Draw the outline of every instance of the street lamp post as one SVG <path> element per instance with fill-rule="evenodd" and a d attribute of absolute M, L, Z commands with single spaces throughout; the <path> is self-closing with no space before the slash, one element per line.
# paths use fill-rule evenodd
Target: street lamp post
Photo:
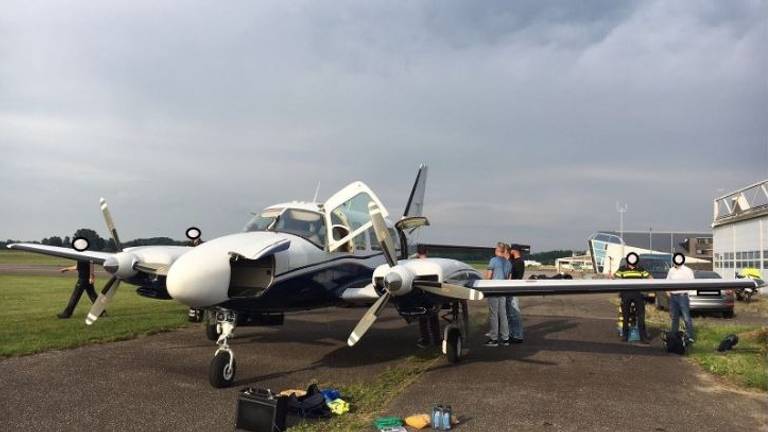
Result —
<path fill-rule="evenodd" d="M 624 213 L 626 213 L 628 209 L 628 204 L 624 203 L 623 204 L 618 201 L 616 203 L 616 210 L 619 214 L 620 223 L 619 232 L 619 236 L 622 242 L 622 256 L 626 255 L 624 249 L 625 244 L 623 239 L 624 225 Z"/>

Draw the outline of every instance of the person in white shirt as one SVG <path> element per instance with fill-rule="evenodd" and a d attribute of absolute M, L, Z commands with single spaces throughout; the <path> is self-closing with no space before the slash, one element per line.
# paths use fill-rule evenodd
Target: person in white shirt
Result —
<path fill-rule="evenodd" d="M 687 290 L 666 292 L 669 297 L 669 308 L 671 319 L 671 333 L 677 333 L 679 329 L 679 319 L 682 314 L 685 325 L 686 336 L 690 344 L 694 341 L 694 333 L 693 324 L 690 312 L 690 302 Z M 688 267 L 684 265 L 685 261 L 685 256 L 677 252 L 673 257 L 673 262 L 674 266 L 668 271 L 667 279 L 672 280 L 691 280 L 695 279 L 693 271 Z"/>

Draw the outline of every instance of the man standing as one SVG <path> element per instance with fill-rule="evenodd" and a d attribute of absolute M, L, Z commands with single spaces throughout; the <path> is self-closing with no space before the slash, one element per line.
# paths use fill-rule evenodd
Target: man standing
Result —
<path fill-rule="evenodd" d="M 686 336 L 689 344 L 694 342 L 694 335 L 693 324 L 690 312 L 690 303 L 688 291 L 675 291 L 667 292 L 669 299 L 669 311 L 671 318 L 671 333 L 676 334 L 679 330 L 679 320 L 681 314 L 685 324 Z M 672 280 L 691 280 L 695 279 L 693 271 L 688 267 L 684 265 L 685 261 L 685 256 L 680 253 L 676 253 L 673 257 L 673 267 L 669 269 L 667 279 Z"/>
<path fill-rule="evenodd" d="M 507 296 L 505 305 L 508 317 L 508 324 L 511 336 L 511 343 L 523 343 L 523 324 L 518 299 L 514 296 Z M 525 271 L 525 263 L 520 251 L 520 247 L 513 244 L 510 248 L 510 260 L 511 268 L 510 279 L 523 279 Z"/>
<path fill-rule="evenodd" d="M 628 341 L 629 331 L 629 320 L 633 317 L 640 334 L 640 339 L 642 343 L 648 343 L 648 336 L 646 331 L 645 318 L 645 300 L 641 291 L 632 291 L 630 292 L 621 292 L 620 296 L 621 300 L 622 318 L 622 341 Z M 615 278 L 630 279 L 650 279 L 652 278 L 649 272 L 639 266 L 639 257 L 635 252 L 630 252 L 626 258 L 626 265 L 620 267 L 614 275 Z M 635 314 L 631 316 L 631 308 L 634 305 Z"/>
<path fill-rule="evenodd" d="M 506 310 L 506 297 L 500 296 L 488 297 L 489 311 L 489 325 L 490 329 L 488 334 L 489 338 L 485 345 L 491 347 L 498 347 L 500 343 L 506 346 L 510 345 L 509 336 L 508 318 Z M 511 269 L 511 265 L 508 258 L 508 248 L 505 243 L 499 242 L 495 250 L 495 255 L 489 262 L 485 277 L 486 279 L 503 280 L 508 279 Z"/>
<path fill-rule="evenodd" d="M 425 348 L 431 345 L 436 346 L 440 345 L 442 338 L 438 313 L 439 311 L 439 306 L 436 310 L 427 310 L 425 314 L 419 316 L 418 320 L 420 335 L 419 339 L 417 341 L 417 347 L 421 348 Z M 425 245 L 418 245 L 416 253 L 413 257 L 413 259 L 423 259 L 427 258 L 427 250 Z"/>
<path fill-rule="evenodd" d="M 97 296 L 94 288 L 95 276 L 93 263 L 89 261 L 78 261 L 76 265 L 59 269 L 59 271 L 63 273 L 76 270 L 78 274 L 78 278 L 70 299 L 64 310 L 56 316 L 61 319 L 66 319 L 70 318 L 84 291 L 85 291 L 92 302 L 95 303 Z"/>

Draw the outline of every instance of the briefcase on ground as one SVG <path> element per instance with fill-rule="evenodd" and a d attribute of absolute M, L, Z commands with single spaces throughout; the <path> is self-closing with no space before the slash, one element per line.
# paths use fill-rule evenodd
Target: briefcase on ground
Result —
<path fill-rule="evenodd" d="M 286 426 L 287 398 L 273 394 L 270 390 L 254 388 L 248 388 L 242 389 L 237 402 L 235 432 L 282 432 L 286 430 Z"/>

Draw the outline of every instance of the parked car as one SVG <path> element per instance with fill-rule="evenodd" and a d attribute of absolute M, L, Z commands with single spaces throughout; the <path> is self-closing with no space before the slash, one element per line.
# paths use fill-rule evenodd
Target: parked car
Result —
<path fill-rule="evenodd" d="M 689 291 L 690 306 L 691 312 L 708 313 L 712 312 L 721 313 L 724 318 L 732 318 L 734 315 L 734 307 L 735 297 L 734 290 L 730 289 L 720 290 L 720 295 L 698 295 L 696 291 Z M 669 296 L 660 293 L 656 297 L 655 302 L 657 309 L 669 310 Z M 713 271 L 694 271 L 694 275 L 696 279 L 721 279 L 720 275 Z"/>

